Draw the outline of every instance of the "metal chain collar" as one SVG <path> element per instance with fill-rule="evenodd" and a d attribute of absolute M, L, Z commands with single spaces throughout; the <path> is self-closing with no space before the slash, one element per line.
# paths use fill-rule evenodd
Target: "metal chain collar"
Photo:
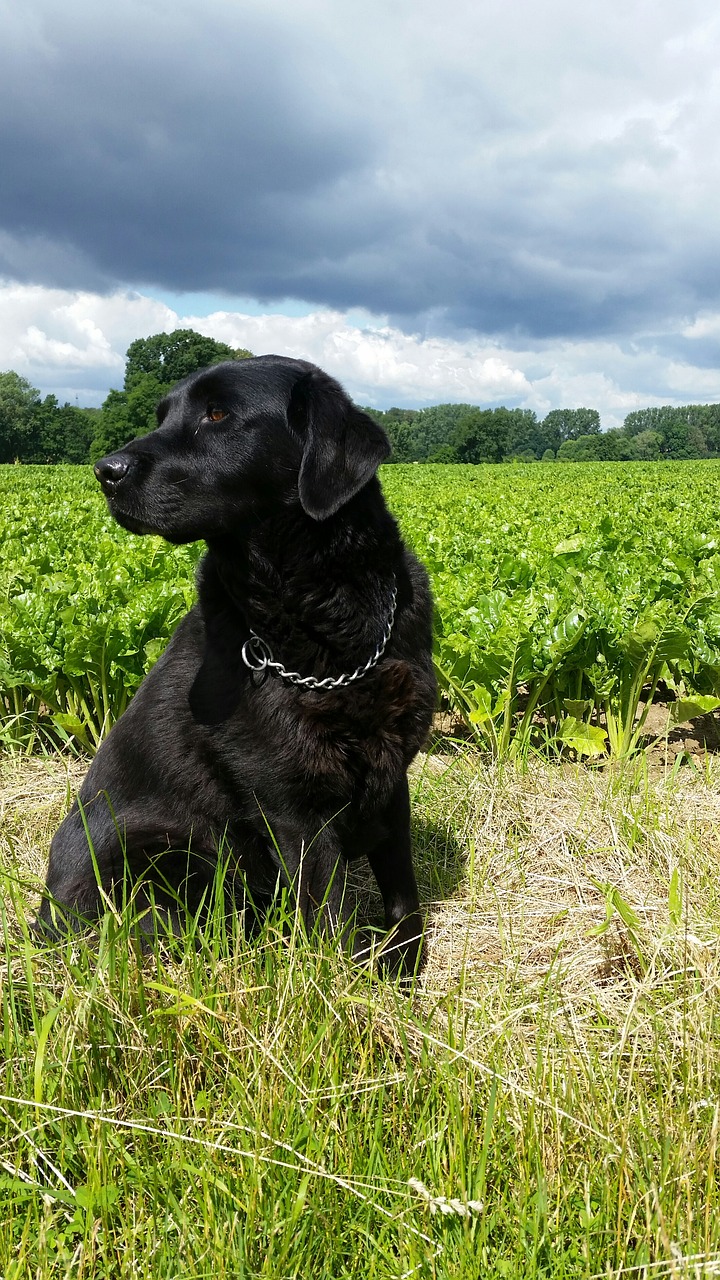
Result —
<path fill-rule="evenodd" d="M 299 673 L 287 671 L 282 664 L 274 660 L 271 648 L 266 641 L 252 631 L 248 640 L 242 646 L 242 660 L 251 671 L 260 672 L 270 669 L 278 674 L 280 678 L 289 683 L 311 689 L 332 689 L 348 685 L 362 678 L 375 667 L 384 653 L 390 638 L 394 622 L 397 602 L 397 586 L 394 580 L 388 619 L 383 636 L 373 655 L 365 664 L 349 674 L 319 679 L 313 676 L 302 677 Z"/>

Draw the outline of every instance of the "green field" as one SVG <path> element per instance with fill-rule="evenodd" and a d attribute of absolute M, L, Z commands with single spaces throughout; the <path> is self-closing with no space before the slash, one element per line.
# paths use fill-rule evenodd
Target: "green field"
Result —
<path fill-rule="evenodd" d="M 715 708 L 720 692 L 720 463 L 672 463 L 454 467 L 450 466 L 395 466 L 384 469 L 383 485 L 404 532 L 430 570 L 437 607 L 436 658 L 442 689 L 485 746 L 500 756 L 538 746 L 589 756 L 631 754 L 643 728 L 642 714 L 657 691 L 675 701 L 678 718 Z M 173 549 L 155 538 L 131 537 L 112 523 L 91 472 L 78 468 L 7 467 L 0 469 L 0 500 L 3 516 L 0 550 L 0 699 L 7 741 L 32 740 L 37 729 L 50 726 L 90 749 L 121 711 L 190 602 L 199 547 Z"/>
<path fill-rule="evenodd" d="M 109 521 L 91 475 L 69 468 L 0 468 L 0 686 L 4 715 L 0 756 L 0 1001 L 0 1277 L 105 1280 L 275 1280 L 311 1274 L 319 1280 L 502 1280 L 697 1277 L 720 1274 L 720 890 L 718 886 L 720 767 L 712 753 L 680 749 L 666 733 L 650 756 L 643 748 L 649 694 L 682 717 L 712 707 L 720 692 L 720 619 L 715 611 L 715 580 L 720 572 L 720 463 L 478 467 L 393 467 L 383 477 L 391 505 L 431 572 L 437 601 L 437 662 L 446 693 L 469 724 L 463 741 L 440 732 L 412 769 L 413 836 L 427 931 L 427 964 L 410 993 L 356 969 L 329 942 L 299 937 L 291 905 L 283 901 L 251 942 L 218 918 L 201 938 L 190 921 L 188 944 L 142 957 L 135 949 L 132 911 L 108 913 L 97 936 L 40 952 L 28 930 L 52 833 L 66 811 L 94 744 L 126 702 L 191 599 L 196 550 L 129 536 Z M 362 923 L 379 919 L 373 887 L 360 871 L 351 884 Z"/>

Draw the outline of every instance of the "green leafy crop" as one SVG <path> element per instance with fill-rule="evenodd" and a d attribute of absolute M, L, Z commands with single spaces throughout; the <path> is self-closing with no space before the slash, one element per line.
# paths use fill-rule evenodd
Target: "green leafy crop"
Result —
<path fill-rule="evenodd" d="M 121 712 L 194 598 L 193 574 L 200 547 L 172 548 L 157 538 L 132 538 L 110 518 L 91 471 L 73 467 L 2 467 L 0 471 L 0 710 L 4 721 L 4 740 L 31 743 L 38 730 L 49 729 L 55 737 L 72 739 L 91 751 Z"/>
<path fill-rule="evenodd" d="M 681 462 L 672 464 L 606 464 L 473 467 L 395 467 L 385 472 L 384 488 L 406 536 L 431 571 L 436 603 L 435 659 L 442 689 L 477 732 L 497 754 L 524 750 L 534 740 L 572 748 L 580 757 L 633 752 L 659 686 L 696 715 L 720 705 L 720 464 Z"/>
<path fill-rule="evenodd" d="M 483 742 L 499 755 L 526 750 L 531 743 L 551 744 L 585 758 L 608 754 L 624 757 L 636 748 L 650 704 L 660 688 L 672 697 L 676 722 L 720 706 L 720 462 L 514 466 L 394 466 L 383 471 L 383 487 L 405 535 L 430 570 L 436 604 L 435 660 L 442 690 Z M 5 740 L 30 745 L 41 730 L 92 750 L 123 709 L 194 598 L 194 572 L 202 546 L 172 548 L 160 539 L 129 536 L 112 521 L 90 471 L 71 467 L 0 467 L 0 712 Z"/>

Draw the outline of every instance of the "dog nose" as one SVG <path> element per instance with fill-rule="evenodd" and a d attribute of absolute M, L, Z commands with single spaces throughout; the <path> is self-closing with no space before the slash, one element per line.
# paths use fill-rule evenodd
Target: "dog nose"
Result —
<path fill-rule="evenodd" d="M 130 469 L 130 458 L 126 455 L 121 454 L 109 456 L 97 462 L 94 467 L 95 475 L 103 489 L 114 489 L 124 479 Z"/>

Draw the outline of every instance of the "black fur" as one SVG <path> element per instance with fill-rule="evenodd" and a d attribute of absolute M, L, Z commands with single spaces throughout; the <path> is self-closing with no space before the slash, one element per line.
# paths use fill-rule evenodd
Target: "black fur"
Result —
<path fill-rule="evenodd" d="M 198 573 L 199 598 L 96 755 L 75 804 L 53 840 L 39 926 L 52 934 L 97 917 L 108 894 L 129 881 L 141 905 L 149 869 L 154 875 L 170 927 L 181 928 L 177 891 L 195 908 L 212 881 L 220 844 L 231 851 L 231 897 L 240 902 L 244 884 L 256 900 L 270 896 L 279 878 L 293 887 L 305 924 L 345 930 L 344 861 L 366 855 L 382 892 L 389 938 L 382 961 L 393 970 L 411 970 L 418 961 L 422 925 L 411 858 L 407 769 L 428 731 L 435 700 L 431 652 L 431 603 L 425 571 L 404 546 L 374 474 L 390 450 L 383 430 L 352 404 L 337 382 L 307 362 L 269 356 L 205 369 L 180 382 L 158 406 L 158 428 L 97 464 L 96 472 L 114 517 L 131 532 L 159 534 L 174 543 L 203 539 L 209 548 Z M 378 665 L 354 684 L 334 690 L 307 690 L 288 684 L 276 674 L 253 675 L 240 658 L 251 629 L 266 640 L 285 669 L 321 678 L 353 672 L 373 655 L 387 624 L 395 583 L 398 607 L 390 640 Z"/>

